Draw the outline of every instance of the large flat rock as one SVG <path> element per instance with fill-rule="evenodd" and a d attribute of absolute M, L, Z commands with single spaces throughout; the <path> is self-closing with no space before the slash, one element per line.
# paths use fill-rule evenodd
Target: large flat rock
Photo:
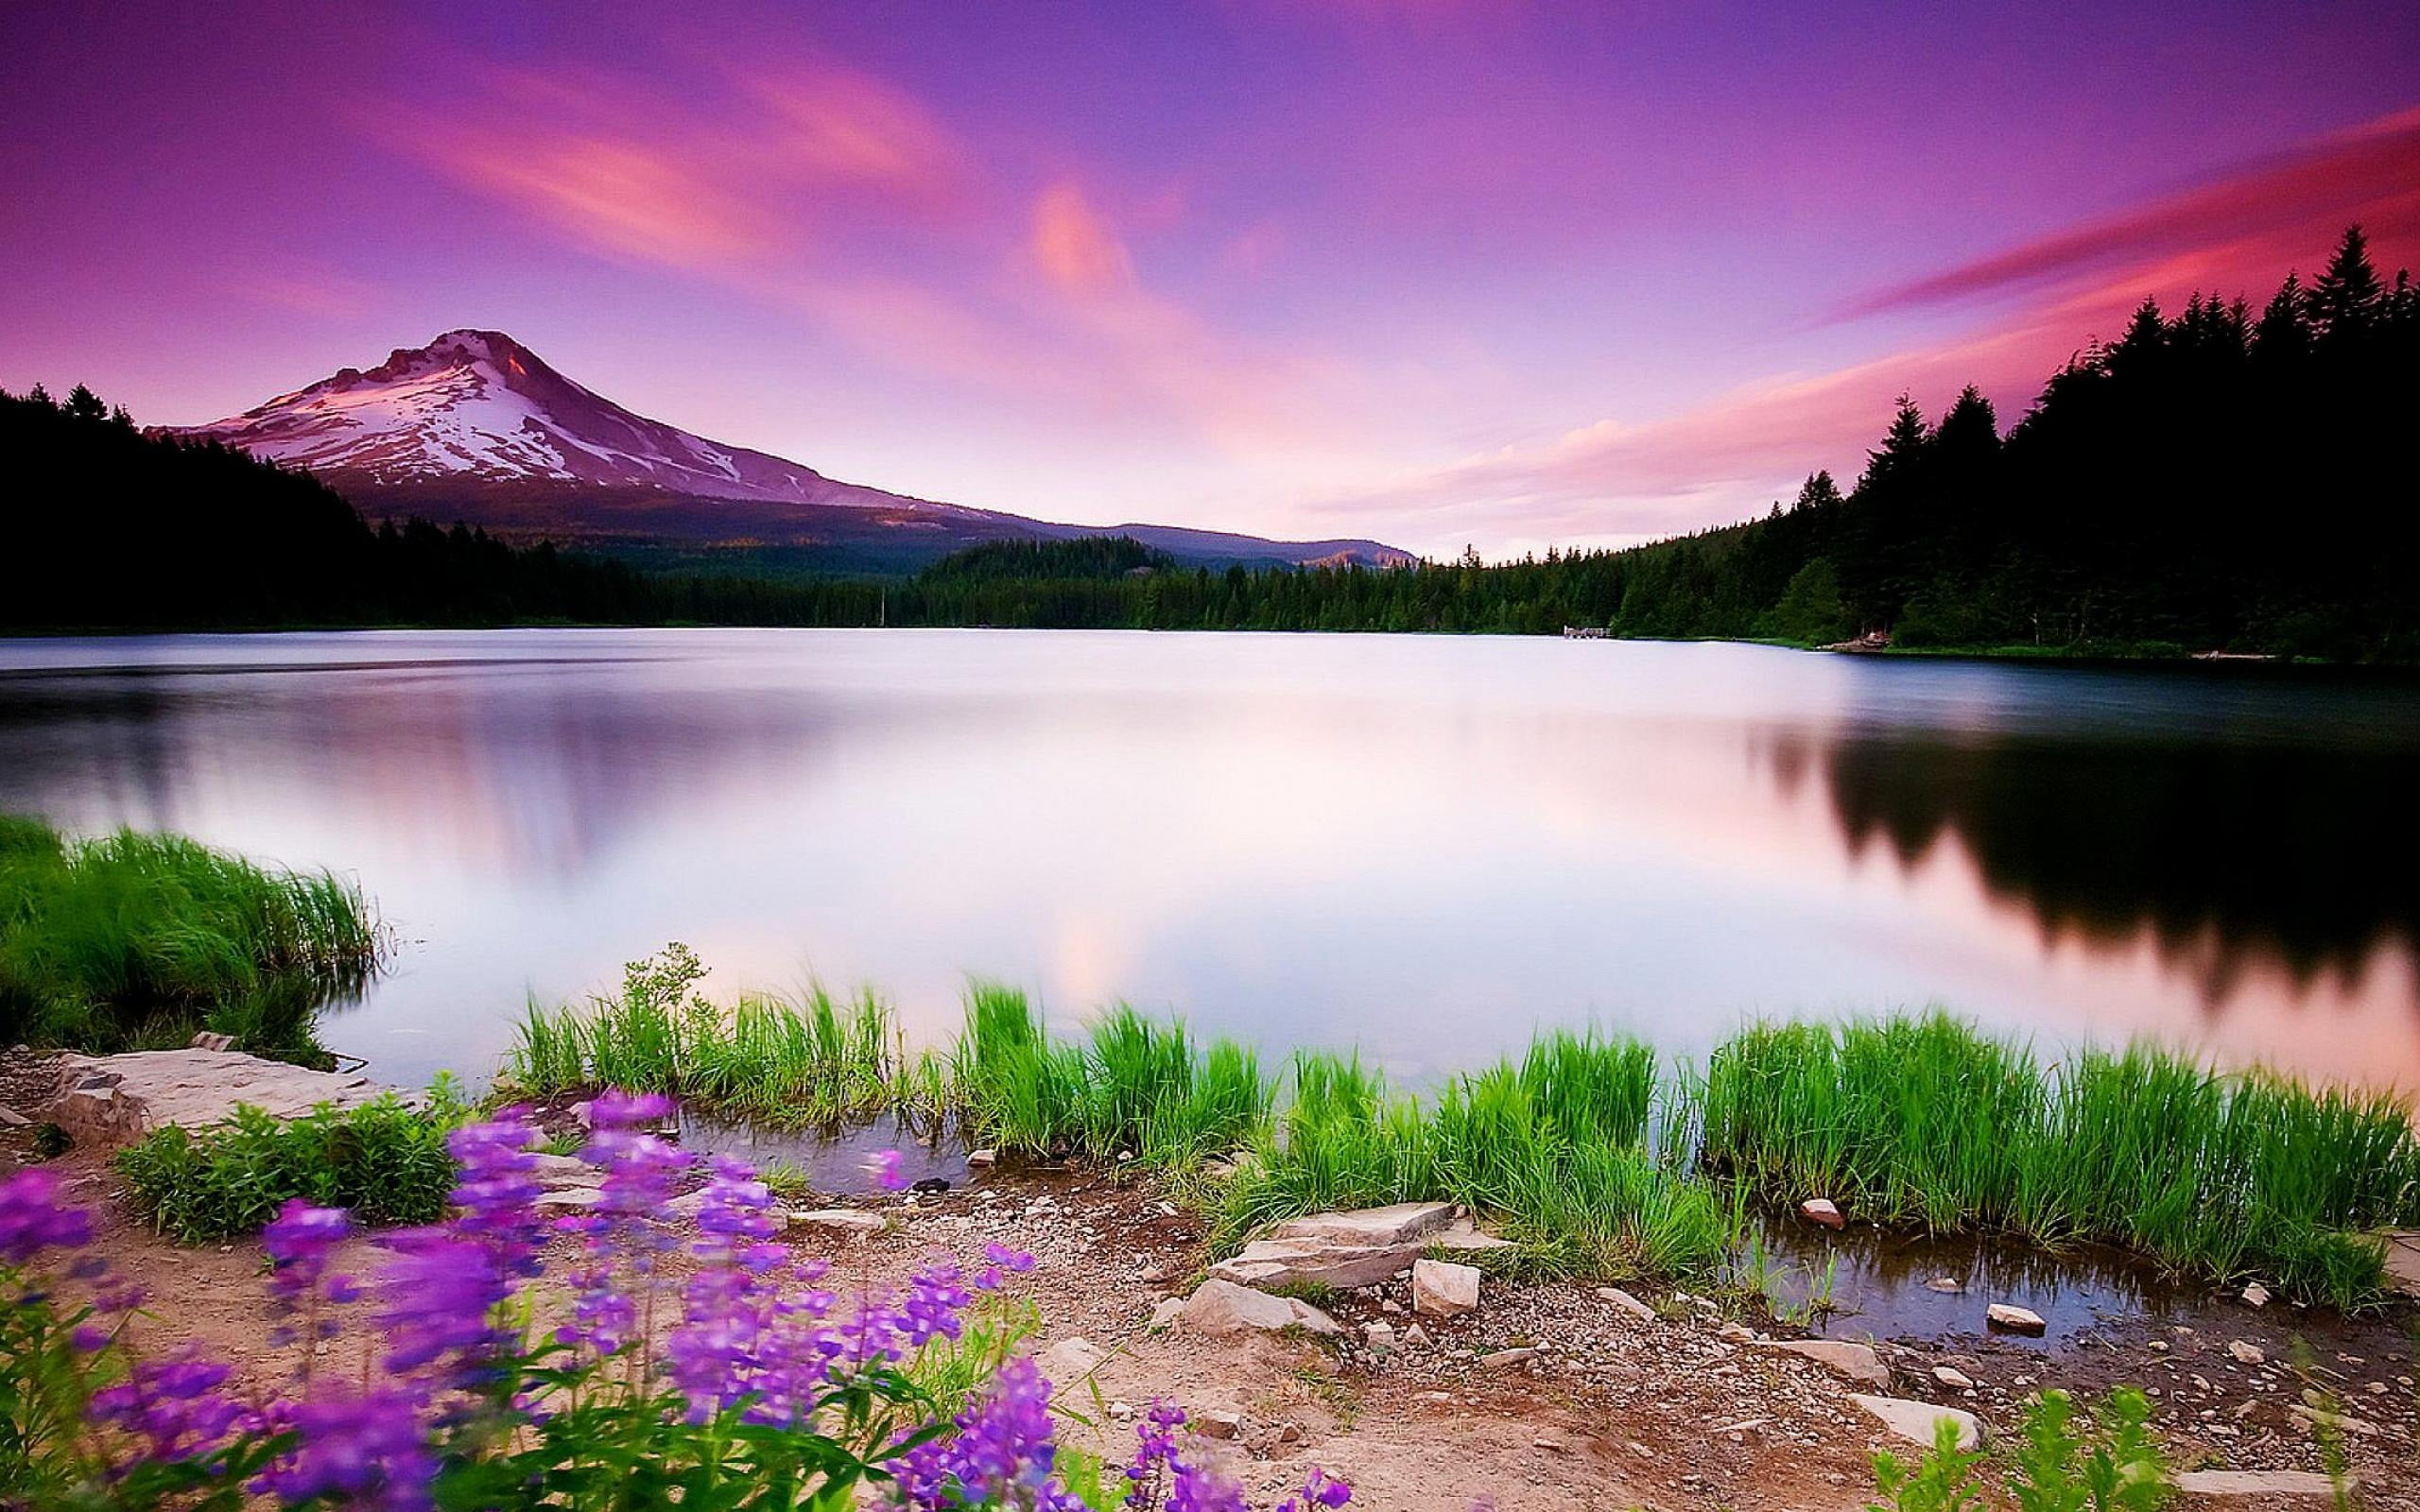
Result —
<path fill-rule="evenodd" d="M 114 1145 L 130 1143 L 164 1126 L 205 1127 L 227 1120 L 239 1106 L 251 1106 L 277 1117 L 296 1117 L 323 1103 L 342 1108 L 363 1106 L 394 1090 L 357 1074 L 316 1071 L 236 1052 L 202 1048 L 60 1057 L 58 1091 L 41 1114 L 79 1144 Z"/>
<path fill-rule="evenodd" d="M 1374 1246 L 1409 1244 L 1451 1226 L 1455 1216 L 1452 1205 L 1440 1202 L 1409 1202 L 1370 1209 L 1330 1211 L 1285 1221 L 1271 1228 L 1268 1237 L 1275 1239 L 1298 1239 Z"/>
<path fill-rule="evenodd" d="M 1256 1288 L 1311 1286 L 1348 1289 L 1378 1284 L 1407 1272 L 1426 1249 L 1467 1252 L 1512 1247 L 1509 1242 L 1481 1232 L 1469 1218 L 1456 1218 L 1451 1205 L 1442 1203 L 1403 1203 L 1381 1208 L 1321 1213 L 1280 1222 L 1237 1253 L 1210 1266 L 1209 1277 Z"/>
<path fill-rule="evenodd" d="M 2420 1229 L 2392 1228 L 2380 1231 L 2378 1236 L 2384 1243 L 2385 1267 L 2390 1287 L 2410 1296 L 2420 1297 Z"/>
<path fill-rule="evenodd" d="M 1934 1445 L 1938 1423 L 1945 1419 L 1956 1425 L 1957 1445 L 1961 1450 L 1973 1449 L 1981 1439 L 1980 1422 L 1973 1414 L 1919 1400 L 1852 1392 L 1848 1399 L 1879 1421 L 1891 1434 L 1929 1450 Z"/>
<path fill-rule="evenodd" d="M 1248 1332 L 1277 1332 L 1298 1329 L 1316 1335 L 1340 1336 L 1343 1330 L 1328 1314 L 1297 1298 L 1275 1296 L 1216 1278 L 1204 1282 L 1186 1301 L 1178 1318 L 1185 1331 L 1213 1337 Z"/>

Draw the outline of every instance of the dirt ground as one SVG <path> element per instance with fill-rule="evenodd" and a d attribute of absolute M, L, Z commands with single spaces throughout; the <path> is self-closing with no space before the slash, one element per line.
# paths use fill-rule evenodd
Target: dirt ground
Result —
<path fill-rule="evenodd" d="M 1132 1443 L 1131 1415 L 1160 1394 L 1196 1414 L 1236 1413 L 1234 1436 L 1200 1445 L 1267 1505 L 1317 1465 L 1355 1485 L 1357 1507 L 1457 1512 L 1483 1503 L 1506 1512 L 1598 1507 L 1810 1512 L 1863 1507 L 1872 1491 L 1871 1452 L 1894 1445 L 1847 1397 L 1855 1387 L 1813 1363 L 1740 1340 L 1741 1322 L 1668 1290 L 1640 1294 L 1661 1315 L 1641 1320 L 1579 1283 L 1485 1281 L 1478 1312 L 1447 1320 L 1413 1316 L 1408 1280 L 1322 1299 L 1357 1342 L 1369 1323 L 1388 1324 L 1399 1342 L 1384 1350 L 1281 1338 L 1211 1339 L 1150 1326 L 1161 1299 L 1186 1295 L 1206 1259 L 1198 1224 L 1150 1178 L 1075 1174 L 987 1176 L 956 1192 L 882 1206 L 890 1227 L 880 1237 L 831 1246 L 841 1283 L 884 1286 L 937 1248 L 973 1260 L 991 1239 L 1031 1249 L 1041 1263 L 1023 1281 L 1042 1319 L 1036 1341 L 1079 1438 L 1120 1457 Z M 1897 1394 L 1961 1405 L 2004 1431 L 2030 1391 L 2058 1385 L 2089 1395 L 2130 1382 L 2156 1390 L 2160 1429 L 2183 1465 L 2242 1469 L 2320 1469 L 2319 1450 L 2290 1406 L 2322 1388 L 2370 1429 L 2348 1446 L 2366 1481 L 2363 1504 L 2388 1512 L 2420 1510 L 2411 1316 L 2351 1320 L 2216 1299 L 2189 1319 L 2106 1329 L 2055 1353 L 1986 1338 L 1879 1343 Z M 73 1196 L 102 1211 L 106 1252 L 153 1297 L 148 1344 L 188 1339 L 240 1364 L 252 1385 L 273 1391 L 298 1362 L 262 1345 L 268 1327 L 256 1242 L 184 1249 L 132 1221 L 106 1160 L 78 1150 L 55 1161 Z M 1945 1387 L 1931 1372 L 1945 1365 L 1973 1379 L 1971 1391 Z M 374 1269 L 373 1235 L 345 1263 Z M 2241 1342 L 2262 1351 L 2262 1364 L 2245 1365 L 2228 1347 Z M 1509 1348 L 1537 1351 L 1510 1365 L 1483 1358 Z M 1401 1342 L 1417 1322 L 1430 1342 Z"/>

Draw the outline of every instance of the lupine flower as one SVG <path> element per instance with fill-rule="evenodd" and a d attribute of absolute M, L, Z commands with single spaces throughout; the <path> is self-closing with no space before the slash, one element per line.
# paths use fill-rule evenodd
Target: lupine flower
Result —
<path fill-rule="evenodd" d="M 276 1313 L 315 1312 L 321 1301 L 347 1301 L 355 1293 L 350 1277 L 327 1277 L 327 1264 L 336 1248 L 352 1231 L 353 1224 L 344 1210 L 316 1207 L 297 1197 L 284 1204 L 277 1217 L 262 1229 L 262 1245 L 271 1265 L 268 1286 Z M 296 1336 L 293 1330 L 282 1327 L 271 1333 L 272 1344 L 291 1343 Z M 327 1337 L 335 1332 L 334 1320 L 321 1320 L 313 1331 L 317 1337 Z"/>
<path fill-rule="evenodd" d="M 1163 1498 L 1169 1467 L 1176 1455 L 1175 1434 L 1186 1421 L 1186 1414 L 1165 1399 L 1153 1398 L 1136 1427 L 1139 1447 L 1124 1471 L 1131 1487 L 1124 1505 L 1144 1512 L 1156 1507 Z"/>
<path fill-rule="evenodd" d="M 85 1209 L 60 1206 L 58 1200 L 58 1181 L 53 1172 L 31 1166 L 0 1182 L 0 1263 L 20 1266 L 48 1248 L 78 1248 L 91 1242 L 92 1216 Z"/>
<path fill-rule="evenodd" d="M 323 1497 L 380 1512 L 414 1512 L 430 1504 L 429 1488 L 437 1465 L 424 1438 L 415 1401 L 400 1392 L 384 1391 L 356 1396 L 333 1392 L 295 1405 L 287 1418 L 299 1439 L 294 1450 L 261 1477 L 256 1488 L 292 1503 Z"/>
<path fill-rule="evenodd" d="M 877 1183 L 884 1191 L 896 1193 L 905 1190 L 909 1183 L 903 1168 L 903 1154 L 897 1148 L 879 1151 L 873 1159 L 873 1170 Z"/>
<path fill-rule="evenodd" d="M 396 1252 L 380 1277 L 379 1324 L 388 1332 L 389 1349 L 385 1361 L 388 1370 L 406 1375 L 443 1361 L 439 1384 L 478 1384 L 493 1355 L 509 1338 L 494 1323 L 493 1311 L 510 1293 L 510 1283 L 488 1265 L 486 1250 L 474 1242 L 455 1238 L 442 1229 L 419 1229 L 397 1235 L 389 1242 Z"/>
<path fill-rule="evenodd" d="M 1054 1481 L 1055 1448 L 1048 1404 L 1050 1386 L 1030 1359 L 1020 1357 L 1004 1366 L 985 1395 L 956 1420 L 956 1435 L 924 1444 L 891 1465 L 904 1505 L 921 1510 L 1008 1503 L 1045 1512 L 1080 1512 L 1084 1504 Z"/>
<path fill-rule="evenodd" d="M 164 1361 L 135 1361 L 125 1381 L 92 1393 L 86 1408 L 92 1421 L 122 1430 L 137 1441 L 142 1458 L 163 1462 L 199 1457 L 222 1446 L 243 1414 L 241 1406 L 218 1390 L 232 1371 L 227 1365 L 201 1360 L 190 1349 Z"/>
<path fill-rule="evenodd" d="M 538 1135 L 521 1109 L 512 1108 L 493 1120 L 464 1125 L 448 1136 L 448 1146 L 459 1167 L 459 1177 L 450 1195 L 458 1210 L 447 1225 L 456 1234 L 477 1241 L 490 1251 L 491 1263 L 501 1273 L 516 1276 L 534 1275 L 538 1270 L 537 1252 L 544 1238 L 544 1226 L 534 1206 L 542 1188 L 534 1173 L 537 1163 L 532 1149 Z"/>
<path fill-rule="evenodd" d="M 1329 1477 L 1316 1466 L 1310 1472 L 1299 1492 L 1280 1503 L 1276 1512 L 1312 1512 L 1316 1509 L 1331 1509 L 1340 1507 L 1350 1502 L 1352 1493 L 1348 1484 Z"/>

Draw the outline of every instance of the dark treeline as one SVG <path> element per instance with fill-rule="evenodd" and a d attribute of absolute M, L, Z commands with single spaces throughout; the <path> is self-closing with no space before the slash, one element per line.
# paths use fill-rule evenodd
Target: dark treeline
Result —
<path fill-rule="evenodd" d="M 238 627 L 389 624 L 484 626 L 524 622 L 651 623 L 683 616 L 778 624 L 798 614 L 786 588 L 721 579 L 694 584 L 649 579 L 623 565 L 541 546 L 514 548 L 459 524 L 448 529 L 419 520 L 372 528 L 347 500 L 311 477 L 215 444 L 143 436 L 126 414 L 78 386 L 62 404 L 37 387 L 24 397 L 0 393 L 0 450 L 11 480 L 0 496 L 0 627 L 17 629 Z"/>
<path fill-rule="evenodd" d="M 832 583 L 820 590 L 815 617 L 824 623 L 934 623 L 1305 630 L 1551 632 L 1565 625 L 1603 626 L 1627 636 L 1768 638 L 1813 644 L 1885 630 L 1902 646 L 2032 647 L 2065 652 L 2228 649 L 2359 660 L 2420 660 L 2420 502 L 2412 436 L 2420 433 L 2420 295 L 2406 273 L 2381 282 L 2355 228 L 2311 284 L 2291 277 L 2256 315 L 2241 301 L 2197 293 L 2172 317 L 2147 301 L 2115 341 L 2094 344 L 2052 376 L 2028 414 L 2004 434 L 1989 401 L 1970 387 L 1934 422 L 1905 400 L 1851 490 L 1821 472 L 1764 519 L 1625 551 L 1571 553 L 1489 566 L 1475 558 L 1391 571 L 1063 573 L 968 584 L 924 579 L 905 589 Z"/>
<path fill-rule="evenodd" d="M 711 574 L 663 576 L 547 547 L 510 548 L 475 531 L 419 524 L 372 530 L 343 500 L 308 477 L 213 446 L 145 438 L 94 397 L 0 399 L 0 443 L 22 485 L 0 509 L 0 624 L 26 627 L 520 622 L 524 621 L 1551 633 L 1572 624 L 1629 636 L 1759 638 L 1815 644 L 1882 630 L 1904 647 L 2031 647 L 2052 653 L 2232 650 L 2360 660 L 2420 661 L 2420 511 L 2411 437 L 2420 433 L 2420 295 L 2406 273 L 2383 283 L 2355 228 L 2311 284 L 2290 277 L 2263 308 L 2198 293 L 2173 317 L 2146 301 L 2116 340 L 2092 345 L 2052 376 L 2026 416 L 2004 433 L 1989 401 L 1970 387 L 1934 421 L 1906 400 L 1848 491 L 1822 472 L 1763 519 L 1624 551 L 1559 553 L 1490 566 L 1476 556 L 1403 569 L 1189 570 L 1125 537 L 989 544 L 955 554 L 912 578 L 778 582 Z"/>

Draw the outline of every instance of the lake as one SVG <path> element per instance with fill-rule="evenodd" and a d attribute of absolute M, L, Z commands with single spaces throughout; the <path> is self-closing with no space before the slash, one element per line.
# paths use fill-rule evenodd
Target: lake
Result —
<path fill-rule="evenodd" d="M 1351 1044 L 1414 1082 L 1519 1047 L 1538 1024 L 1596 1022 L 1697 1053 L 1747 1017 L 1864 1013 L 1936 1003 L 2048 1042 L 2148 1035 L 2234 1063 L 2267 1061 L 2320 1076 L 2420 1087 L 2420 701 L 2410 683 L 2242 667 L 2114 669 L 1827 656 L 1753 646 L 1490 638 L 1006 631 L 514 630 L 0 641 L 0 804 L 88 831 L 122 824 L 181 831 L 263 859 L 355 875 L 399 936 L 389 970 L 324 1022 L 322 1040 L 394 1081 L 493 1069 L 525 1004 L 608 988 L 623 961 L 683 939 L 714 966 L 713 988 L 877 985 L 919 1035 L 945 1036 L 970 973 L 1028 987 L 1063 1022 L 1117 998 L 1279 1048 Z"/>

